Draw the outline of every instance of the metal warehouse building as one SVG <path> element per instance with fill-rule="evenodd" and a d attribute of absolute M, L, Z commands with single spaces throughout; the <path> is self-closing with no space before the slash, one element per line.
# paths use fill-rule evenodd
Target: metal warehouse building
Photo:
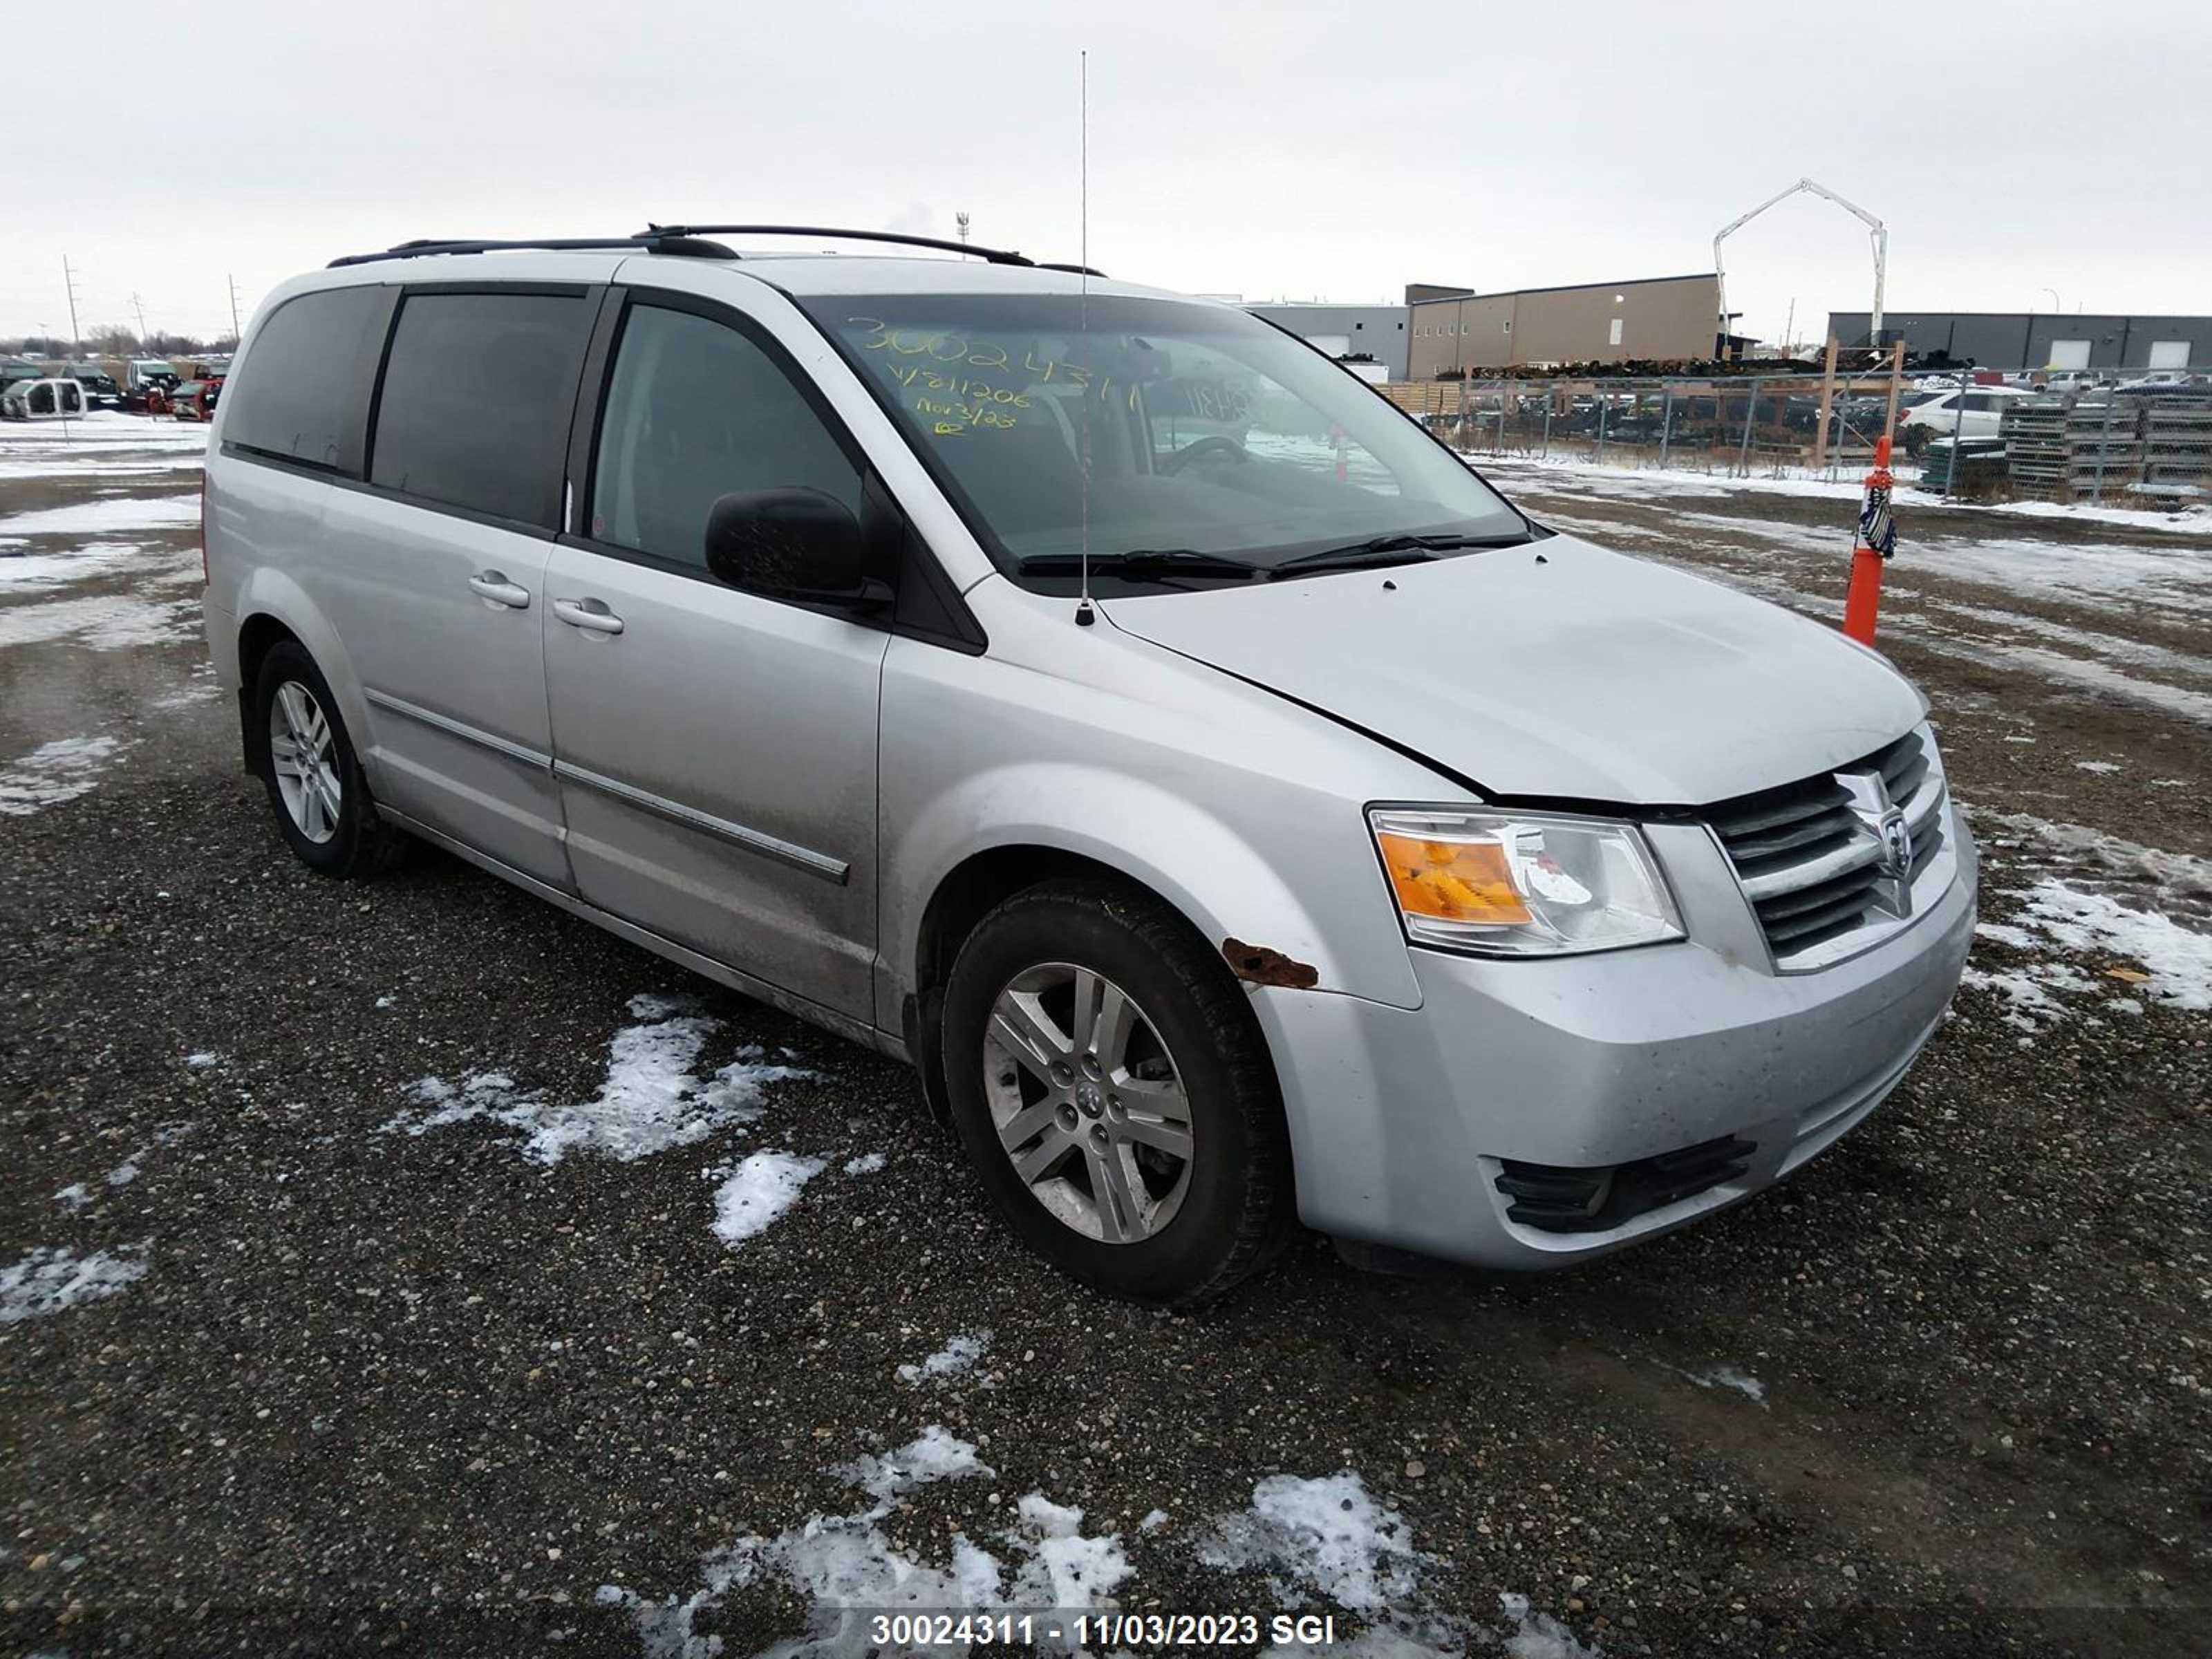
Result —
<path fill-rule="evenodd" d="M 1710 273 L 1478 295 L 1470 290 L 1418 284 L 1407 287 L 1410 342 L 1407 379 L 1433 380 L 1440 373 L 1545 364 L 1711 358 L 1716 351 L 1719 289 L 1717 274 Z"/>
<path fill-rule="evenodd" d="M 1902 313 L 1884 311 L 1881 342 L 1870 341 L 1868 313 L 1829 313 L 1830 333 L 1844 346 L 1887 344 L 1903 339 L 1910 354 L 1947 354 L 1952 360 L 2003 369 L 2082 368 L 2147 369 L 2212 366 L 2212 317 L 2136 316 L 2100 314 L 1960 313 Z"/>
<path fill-rule="evenodd" d="M 1246 303 L 1243 309 L 1302 337 L 1322 351 L 1339 358 L 1363 354 L 1387 368 L 1390 380 L 1405 380 L 1407 369 L 1408 313 L 1407 306 L 1355 305 L 1296 302 Z"/>

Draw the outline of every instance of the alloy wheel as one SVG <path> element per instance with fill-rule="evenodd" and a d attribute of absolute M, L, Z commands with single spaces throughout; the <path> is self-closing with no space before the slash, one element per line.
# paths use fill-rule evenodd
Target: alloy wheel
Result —
<path fill-rule="evenodd" d="M 1009 981 L 994 1002 L 983 1046 L 984 1091 L 1001 1148 L 1031 1194 L 1058 1220 L 1086 1237 L 1109 1243 L 1134 1243 L 1155 1236 L 1174 1218 L 1189 1188 L 1194 1149 L 1191 1111 L 1179 1071 L 1153 1023 L 1117 984 L 1091 969 L 1066 963 L 1032 966 Z"/>
<path fill-rule="evenodd" d="M 289 680 L 281 684 L 271 703 L 269 719 L 271 764 L 281 798 L 295 828 L 309 842 L 327 843 L 337 832 L 343 805 L 343 791 L 331 722 L 312 691 L 300 682 Z"/>

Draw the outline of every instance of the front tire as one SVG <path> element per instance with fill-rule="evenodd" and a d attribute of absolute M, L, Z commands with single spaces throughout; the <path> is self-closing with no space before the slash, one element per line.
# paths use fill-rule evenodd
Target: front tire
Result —
<path fill-rule="evenodd" d="M 1281 1103 L 1270 1059 L 1243 991 L 1182 919 L 1151 896 L 1106 879 L 1052 881 L 1009 898 L 985 917 L 959 951 L 944 1000 L 943 1061 L 955 1125 L 987 1190 L 1021 1237 L 1063 1271 L 1113 1295 L 1154 1304 L 1191 1305 L 1216 1298 L 1266 1263 L 1294 1227 L 1293 1188 Z"/>
<path fill-rule="evenodd" d="M 271 647 L 260 666 L 253 703 L 256 759 L 282 833 L 295 856 L 318 873 L 341 878 L 372 875 L 389 867 L 404 846 L 404 836 L 380 817 L 334 696 L 318 666 L 302 646 L 288 640 Z"/>

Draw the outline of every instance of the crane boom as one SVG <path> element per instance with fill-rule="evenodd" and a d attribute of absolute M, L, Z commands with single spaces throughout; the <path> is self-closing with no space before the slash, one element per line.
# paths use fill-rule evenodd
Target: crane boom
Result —
<path fill-rule="evenodd" d="M 1729 331 L 1721 244 L 1727 237 L 1764 212 L 1796 193 L 1809 192 L 1827 199 L 1855 216 L 1869 228 L 1875 278 L 1869 329 L 1871 343 L 1879 346 L 1882 323 L 1887 252 L 1887 231 L 1882 221 L 1844 197 L 1808 178 L 1802 178 L 1719 229 L 1712 241 L 1719 309 L 1718 331 L 1723 354 Z"/>

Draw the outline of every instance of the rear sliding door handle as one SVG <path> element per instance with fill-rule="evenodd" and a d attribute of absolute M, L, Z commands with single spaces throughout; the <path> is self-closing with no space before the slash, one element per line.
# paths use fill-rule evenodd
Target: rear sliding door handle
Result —
<path fill-rule="evenodd" d="M 489 568 L 469 578 L 468 586 L 474 593 L 489 604 L 499 607 L 520 610 L 528 608 L 532 597 L 527 590 L 509 580 L 503 572 Z"/>
<path fill-rule="evenodd" d="M 551 605 L 556 618 L 567 624 L 587 631 L 608 635 L 620 635 L 623 630 L 623 621 L 610 611 L 603 601 L 593 599 L 555 599 Z"/>

